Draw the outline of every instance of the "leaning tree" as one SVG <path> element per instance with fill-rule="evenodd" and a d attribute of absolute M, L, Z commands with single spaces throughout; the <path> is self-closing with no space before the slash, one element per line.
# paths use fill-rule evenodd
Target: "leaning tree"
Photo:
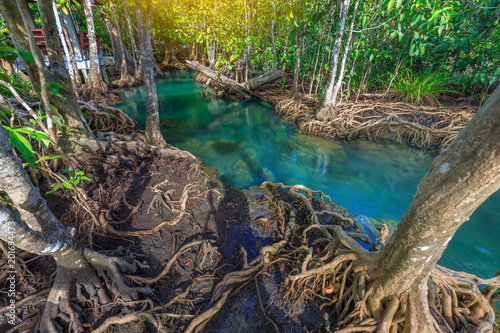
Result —
<path fill-rule="evenodd" d="M 130 288 L 123 277 L 122 272 L 136 272 L 138 263 L 131 257 L 123 258 L 116 256 L 110 256 L 88 249 L 75 238 L 75 229 L 63 225 L 48 208 L 46 201 L 40 194 L 39 189 L 32 184 L 23 168 L 21 160 L 15 156 L 4 130 L 0 126 L 0 169 L 2 173 L 0 180 L 0 189 L 8 195 L 19 212 L 22 220 L 18 218 L 4 206 L 0 204 L 0 239 L 20 249 L 43 256 L 51 256 L 55 259 L 57 266 L 57 274 L 46 304 L 41 323 L 41 331 L 53 333 L 61 331 L 56 318 L 62 318 L 63 323 L 67 319 L 68 331 L 80 332 L 84 330 L 78 312 L 73 309 L 70 300 L 73 296 L 71 292 L 76 286 L 79 291 L 78 296 L 81 301 L 88 300 L 96 301 L 101 305 L 109 303 L 111 295 L 127 300 L 136 299 L 138 293 L 149 293 L 149 288 Z M 112 286 L 109 290 L 106 286 Z"/>
<path fill-rule="evenodd" d="M 301 271 L 289 277 L 291 290 L 295 292 L 310 288 L 312 281 L 323 281 L 323 293 L 330 294 L 340 332 L 416 332 L 420 333 L 465 331 L 492 332 L 495 315 L 489 302 L 499 298 L 496 291 L 500 286 L 500 276 L 485 280 L 470 274 L 451 271 L 437 264 L 448 244 L 458 229 L 486 199 L 500 188 L 500 86 L 466 127 L 455 139 L 433 162 L 428 172 L 419 185 L 410 205 L 388 243 L 384 246 L 388 231 L 382 232 L 375 251 L 365 250 L 347 233 L 338 226 L 320 224 L 318 212 L 312 212 L 313 225 L 303 233 L 308 236 L 312 229 L 321 229 L 328 243 L 321 254 L 313 255 L 309 245 L 303 248 L 310 253 L 303 262 Z M 289 190 L 298 196 L 297 187 Z M 481 285 L 488 286 L 480 290 Z"/>

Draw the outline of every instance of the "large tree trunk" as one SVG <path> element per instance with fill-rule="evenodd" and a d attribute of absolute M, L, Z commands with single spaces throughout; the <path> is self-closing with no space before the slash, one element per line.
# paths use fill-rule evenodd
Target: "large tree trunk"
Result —
<path fill-rule="evenodd" d="M 316 118 L 319 120 L 324 120 L 326 121 L 335 119 L 337 115 L 336 112 L 336 101 L 333 95 L 334 88 L 336 81 L 336 77 L 339 57 L 343 34 L 344 34 L 346 21 L 349 8 L 350 0 L 338 1 L 340 5 L 340 19 L 336 38 L 330 62 L 330 73 L 328 78 L 323 102 L 321 110 L 317 113 Z"/>
<path fill-rule="evenodd" d="M 60 52 L 58 37 L 53 9 L 51 0 L 39 0 L 39 6 L 44 30 L 52 33 L 46 33 L 46 39 L 50 65 L 46 68 L 44 65 L 44 72 L 47 82 L 58 82 L 68 89 L 59 91 L 63 98 L 52 94 L 48 95 L 51 105 L 56 108 L 54 113 L 61 117 L 67 129 L 61 132 L 61 135 L 70 139 L 71 137 L 88 138 L 94 137 L 90 129 L 84 119 L 79 106 L 77 102 L 77 98 L 73 90 L 69 75 Z M 31 53 L 28 36 L 23 24 L 19 24 L 22 20 L 21 14 L 17 5 L 16 0 L 2 0 L 0 3 L 0 10 L 6 21 L 7 28 L 16 41 L 18 48 Z M 36 65 L 32 63 L 25 63 L 35 79 L 35 83 L 39 85 L 40 79 Z M 36 50 L 39 58 L 44 59 L 37 47 Z"/>
<path fill-rule="evenodd" d="M 92 9 L 90 0 L 83 0 L 82 2 L 87 25 L 87 34 L 89 41 L 89 69 L 88 78 L 81 94 L 82 98 L 90 100 L 98 100 L 102 99 L 102 95 L 108 91 L 107 86 L 103 79 L 99 63 L 97 44 Z"/>
<path fill-rule="evenodd" d="M 420 183 L 410 206 L 406 211 L 388 245 L 381 251 L 380 265 L 378 271 L 378 286 L 372 300 L 372 306 L 375 311 L 382 306 L 380 302 L 385 298 L 392 296 L 399 296 L 409 290 L 418 290 L 422 295 L 417 301 L 426 300 L 428 277 L 458 228 L 469 219 L 472 214 L 486 199 L 500 188 L 500 88 L 497 88 L 493 95 L 456 139 L 433 162 L 427 174 Z M 415 332 L 433 331 L 425 320 L 415 320 L 409 323 Z M 416 319 L 421 316 L 416 313 Z"/>
<path fill-rule="evenodd" d="M 500 92 L 500 86 L 456 139 L 433 162 L 427 174 L 422 180 L 413 199 L 388 244 L 384 247 L 389 231 L 386 225 L 382 226 L 379 237 L 370 252 L 359 245 L 353 238 L 363 239 L 362 235 L 345 232 L 339 225 L 321 224 L 318 216 L 328 211 L 316 212 L 307 197 L 299 192 L 306 190 L 302 185 L 291 186 L 290 193 L 297 197 L 301 197 L 311 213 L 312 226 L 306 229 L 303 233 L 307 245 L 312 244 L 305 236 L 310 229 L 320 229 L 329 243 L 319 255 L 313 254 L 308 246 L 301 246 L 305 251 L 309 251 L 298 274 L 289 276 L 292 290 L 299 294 L 313 285 L 312 281 L 322 281 L 324 294 L 326 285 L 332 287 L 325 304 L 332 304 L 336 316 L 338 332 L 416 332 L 421 333 L 450 332 L 492 332 L 495 315 L 489 303 L 493 298 L 496 288 L 500 288 L 500 275 L 490 279 L 483 279 L 471 274 L 455 272 L 436 265 L 448 244 L 458 229 L 486 199 L 500 189 Z M 346 223 L 348 218 L 335 215 Z M 488 286 L 481 291 L 478 286 Z"/>
<path fill-rule="evenodd" d="M 143 18 L 141 4 L 140 0 L 135 0 L 136 11 L 140 50 L 140 55 L 147 96 L 146 121 L 146 138 L 149 143 L 156 146 L 163 147 L 167 145 L 160 131 L 159 110 L 158 99 L 154 75 L 153 65 L 151 55 L 151 40 L 146 40 L 143 26 Z M 151 28 L 150 22 L 151 0 L 148 0 L 147 7 L 148 14 L 147 15 L 148 21 L 145 26 Z"/>

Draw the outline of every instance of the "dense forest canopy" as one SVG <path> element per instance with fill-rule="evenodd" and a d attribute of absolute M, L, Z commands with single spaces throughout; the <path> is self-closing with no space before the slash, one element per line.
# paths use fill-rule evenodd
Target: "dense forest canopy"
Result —
<path fill-rule="evenodd" d="M 343 87 L 344 95 L 361 90 L 383 90 L 398 70 L 401 74 L 401 81 L 406 76 L 420 76 L 436 73 L 438 79 L 447 85 L 442 89 L 464 94 L 484 92 L 490 89 L 500 75 L 499 64 L 500 45 L 496 41 L 500 40 L 500 1 L 423 1 L 419 0 L 349 1 L 311 1 L 301 0 L 293 2 L 279 0 L 165 1 L 153 1 L 152 32 L 153 46 L 159 59 L 165 47 L 180 52 L 184 52 L 184 56 L 200 58 L 214 52 L 216 67 L 227 66 L 231 68 L 238 66 L 238 62 L 247 59 L 253 70 L 268 70 L 273 66 L 272 29 L 274 25 L 278 67 L 293 70 L 298 37 L 304 36 L 302 63 L 300 70 L 302 79 L 319 84 L 321 93 L 329 68 L 329 60 L 338 27 L 340 10 L 346 3 L 348 7 L 347 25 L 353 20 L 352 41 L 349 48 Z M 123 6 L 130 6 L 126 1 L 120 2 L 118 18 L 123 27 L 127 27 L 123 13 Z M 345 52 L 346 37 L 340 49 Z M 358 10 L 355 18 L 352 13 L 356 5 Z"/>

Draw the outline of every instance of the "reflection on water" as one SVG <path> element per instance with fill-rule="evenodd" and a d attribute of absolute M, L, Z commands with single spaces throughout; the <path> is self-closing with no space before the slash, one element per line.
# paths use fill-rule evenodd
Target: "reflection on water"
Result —
<path fill-rule="evenodd" d="M 189 72 L 166 73 L 165 78 L 157 81 L 162 131 L 167 141 L 200 157 L 204 163 L 218 169 L 220 179 L 237 188 L 246 188 L 257 185 L 266 180 L 288 184 L 302 184 L 330 195 L 333 201 L 344 207 L 352 214 L 358 216 L 358 221 L 370 231 L 374 220 L 384 220 L 393 228 L 408 206 L 420 180 L 425 174 L 433 158 L 430 154 L 406 147 L 392 144 L 378 144 L 366 141 L 344 142 L 297 134 L 295 126 L 283 123 L 276 118 L 270 108 L 255 102 L 236 102 L 206 99 L 202 95 L 202 86 L 194 82 L 194 74 Z M 490 277 L 500 269 L 500 244 L 497 240 L 500 233 L 500 192 L 491 197 L 475 212 L 470 221 L 462 226 L 450 243 L 440 263 L 456 270 L 465 270 L 485 278 Z M 119 105 L 144 128 L 146 95 L 142 86 L 122 92 L 123 104 Z"/>

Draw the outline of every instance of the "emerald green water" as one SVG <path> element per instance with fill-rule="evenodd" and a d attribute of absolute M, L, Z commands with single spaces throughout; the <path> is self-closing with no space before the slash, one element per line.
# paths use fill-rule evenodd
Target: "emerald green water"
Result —
<path fill-rule="evenodd" d="M 367 232 L 375 236 L 372 219 L 383 220 L 393 229 L 408 206 L 420 180 L 426 174 L 434 155 L 400 145 L 375 143 L 361 140 L 352 142 L 336 141 L 298 134 L 295 126 L 281 122 L 275 116 L 271 108 L 256 102 L 232 102 L 202 97 L 202 86 L 194 82 L 195 73 L 187 72 L 170 72 L 162 79 L 157 81 L 162 131 L 168 142 L 201 158 L 205 164 L 218 168 L 220 179 L 241 190 L 259 184 L 266 180 L 288 184 L 302 184 L 330 195 L 334 202 L 346 208 L 365 227 Z M 500 268 L 500 191 L 487 200 L 459 230 L 450 243 L 440 262 L 451 269 L 468 271 L 484 278 L 492 277 Z M 120 92 L 123 102 L 118 106 L 139 122 L 140 127 L 144 129 L 146 95 L 143 86 Z"/>

